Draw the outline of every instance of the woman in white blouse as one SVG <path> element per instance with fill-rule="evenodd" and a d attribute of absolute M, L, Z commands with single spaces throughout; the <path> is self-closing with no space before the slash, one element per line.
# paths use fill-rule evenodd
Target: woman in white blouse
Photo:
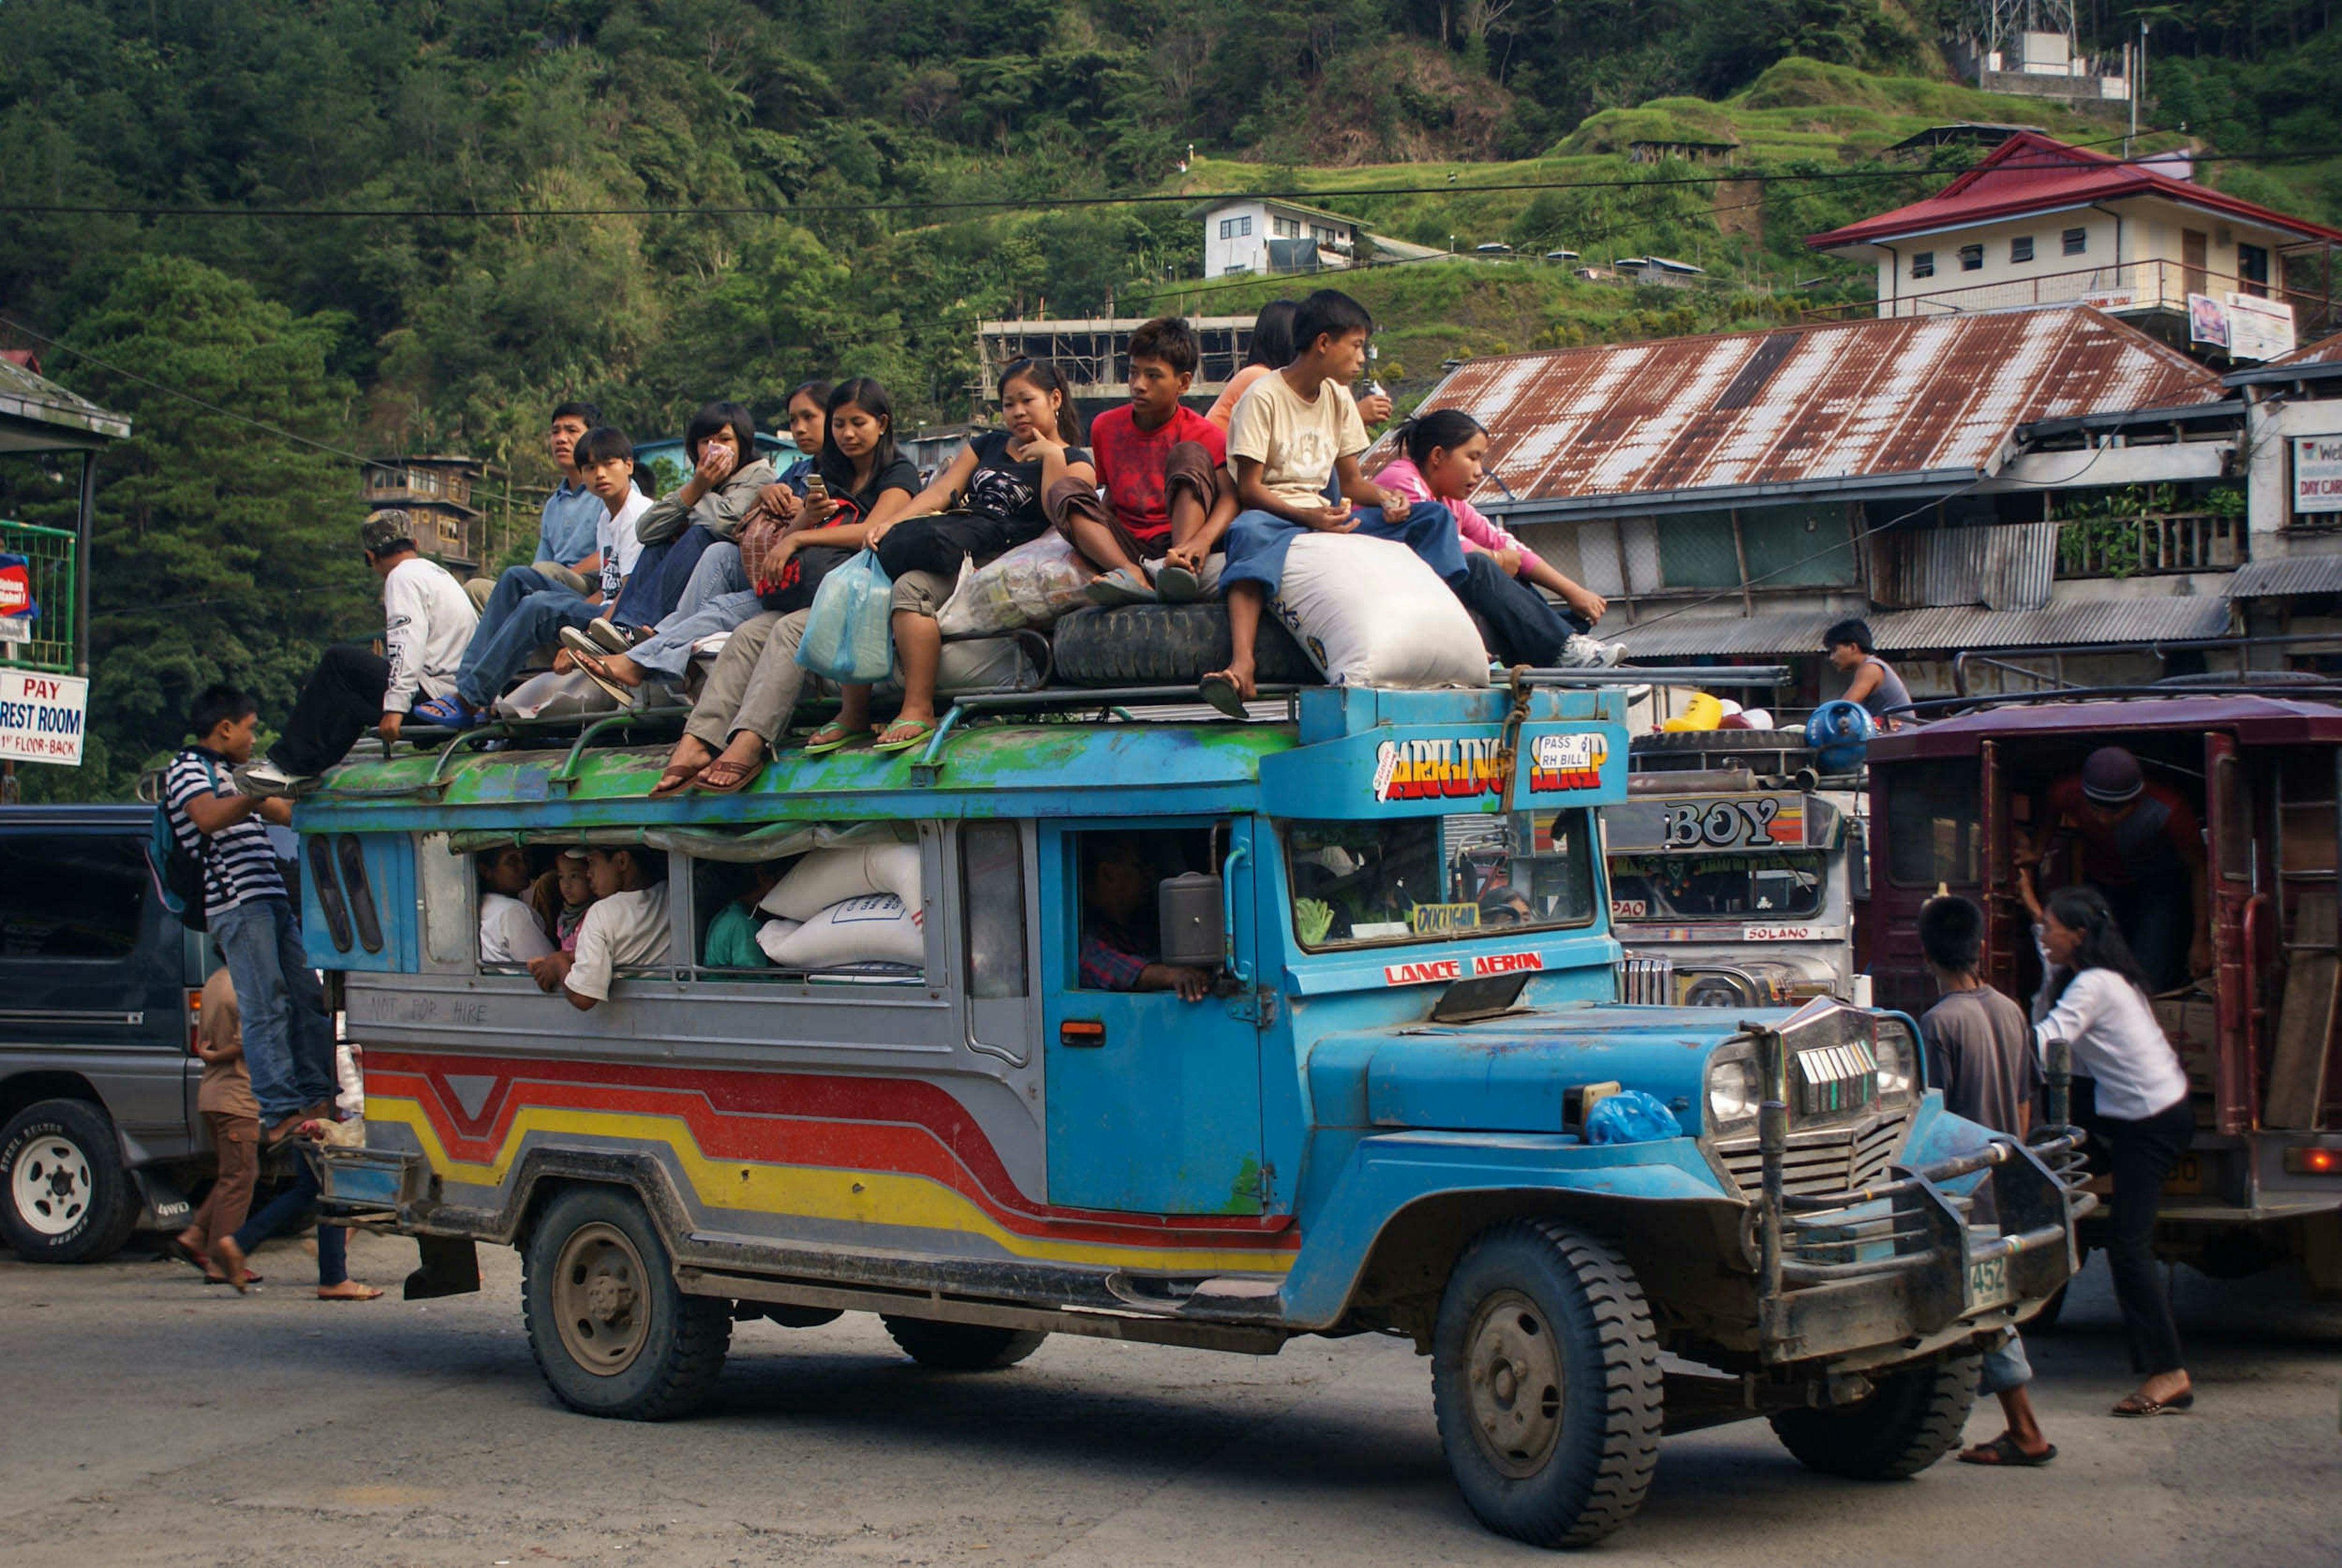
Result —
<path fill-rule="evenodd" d="M 2035 917 L 2046 976 L 2033 1010 L 2037 1048 L 2061 1037 L 2070 1046 L 2074 1074 L 2095 1081 L 2095 1108 L 2086 1122 L 2093 1168 L 2113 1177 L 2107 1258 L 2135 1371 L 2145 1374 L 2145 1383 L 2114 1407 L 2116 1415 L 2151 1416 L 2190 1408 L 2194 1400 L 2165 1283 L 2153 1257 L 2152 1241 L 2162 1183 L 2191 1144 L 2196 1123 L 2184 1070 L 2151 1011 L 2143 973 L 2103 895 L 2091 887 L 2062 887 L 2043 903 L 2035 896 L 2028 872 L 2020 885 Z"/>

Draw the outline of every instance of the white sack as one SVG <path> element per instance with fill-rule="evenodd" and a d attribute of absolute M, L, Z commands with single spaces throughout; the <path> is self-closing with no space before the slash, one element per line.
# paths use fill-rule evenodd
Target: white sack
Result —
<path fill-rule="evenodd" d="M 810 920 L 770 942 L 759 932 L 759 944 L 777 968 L 812 970 L 871 962 L 889 962 L 923 967 L 925 957 L 922 913 L 892 894 L 876 894 L 845 900 L 816 913 Z"/>
<path fill-rule="evenodd" d="M 535 675 L 494 701 L 493 710 L 499 718 L 524 719 L 563 717 L 617 712 L 618 704 L 582 673 L 575 671 L 556 673 L 547 671 Z"/>
<path fill-rule="evenodd" d="M 1310 532 L 1292 541 L 1279 589 L 1269 606 L 1332 684 L 1413 689 L 1486 686 L 1490 660 L 1468 611 L 1429 566 L 1403 544 L 1363 535 Z"/>
<path fill-rule="evenodd" d="M 892 894 L 915 911 L 921 905 L 920 850 L 916 844 L 893 844 L 876 846 L 818 850 L 805 854 L 757 905 L 762 911 L 788 920 L 807 921 L 841 901 L 876 894 Z"/>

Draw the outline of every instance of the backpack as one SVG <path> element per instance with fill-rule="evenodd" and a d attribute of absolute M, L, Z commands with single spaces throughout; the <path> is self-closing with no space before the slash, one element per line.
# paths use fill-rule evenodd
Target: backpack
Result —
<path fill-rule="evenodd" d="M 191 852 L 178 840 L 170 820 L 171 808 L 166 798 L 157 800 L 144 850 L 150 873 L 163 904 L 187 930 L 205 932 L 207 921 L 204 883 L 208 841 L 198 833 L 201 852 Z M 216 794 L 219 781 L 216 773 L 206 761 L 205 770 Z"/>

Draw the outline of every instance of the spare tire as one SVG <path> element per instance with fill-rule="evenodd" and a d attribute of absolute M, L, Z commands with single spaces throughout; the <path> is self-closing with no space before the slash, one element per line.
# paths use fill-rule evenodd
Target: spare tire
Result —
<path fill-rule="evenodd" d="M 1708 730 L 1654 732 L 1632 736 L 1629 743 L 1631 752 L 1734 752 L 1794 750 L 1803 751 L 1811 749 L 1803 731 L 1714 729 Z"/>
<path fill-rule="evenodd" d="M 1055 674 L 1058 683 L 1079 687 L 1193 686 L 1206 673 L 1225 666 L 1233 648 L 1226 604 L 1212 602 L 1178 604 L 1141 604 L 1081 611 L 1059 620 L 1054 630 Z M 1264 614 L 1256 643 L 1256 679 L 1262 684 L 1322 684 L 1324 677 L 1282 625 Z"/>

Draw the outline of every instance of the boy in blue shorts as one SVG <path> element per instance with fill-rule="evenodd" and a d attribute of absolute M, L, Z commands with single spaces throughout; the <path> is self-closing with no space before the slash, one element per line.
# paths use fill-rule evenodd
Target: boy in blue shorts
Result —
<path fill-rule="evenodd" d="M 1243 717 L 1243 701 L 1255 695 L 1255 644 L 1262 607 L 1277 587 L 1290 543 L 1306 532 L 1361 533 L 1406 544 L 1454 589 L 1467 579 L 1457 529 L 1446 506 L 1417 502 L 1365 479 L 1356 460 L 1370 444 L 1348 385 L 1364 372 L 1373 319 L 1360 304 L 1336 290 L 1320 290 L 1305 299 L 1295 320 L 1296 359 L 1254 384 L 1235 409 L 1226 448 L 1241 510 L 1229 525 L 1223 576 L 1228 604 L 1233 654 L 1227 665 L 1203 677 L 1201 693 L 1216 708 Z M 1329 504 L 1325 496 L 1329 479 L 1336 480 L 1342 500 Z"/>

